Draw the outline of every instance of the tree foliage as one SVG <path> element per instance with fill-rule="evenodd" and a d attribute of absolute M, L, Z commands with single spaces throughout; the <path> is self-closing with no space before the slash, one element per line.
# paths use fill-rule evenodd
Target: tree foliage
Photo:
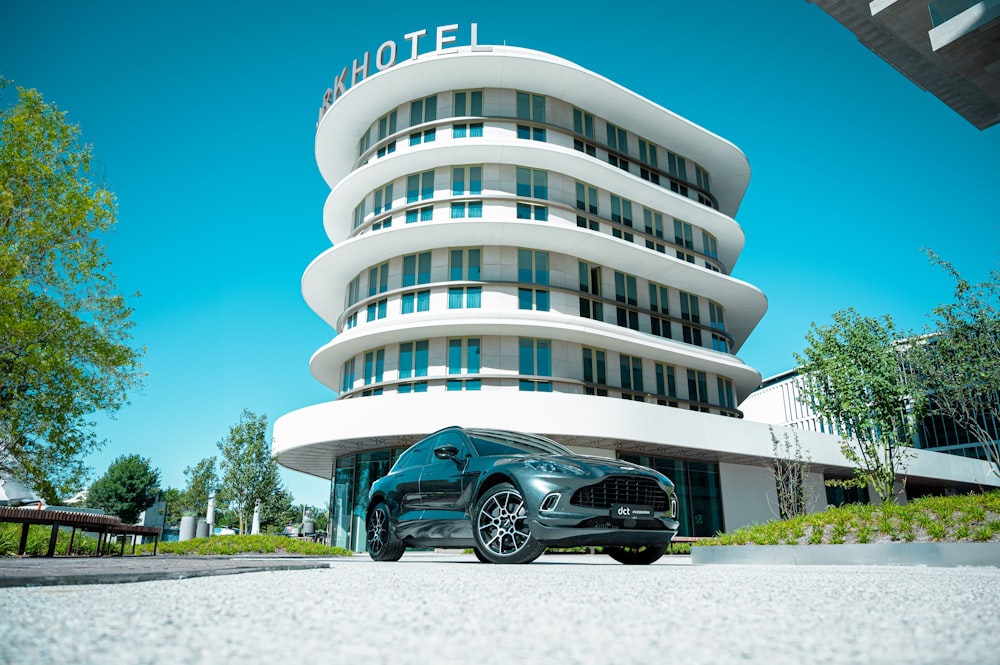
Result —
<path fill-rule="evenodd" d="M 261 533 L 282 533 L 286 525 L 301 521 L 301 513 L 294 503 L 294 498 L 290 491 L 280 486 L 262 501 L 261 510 Z"/>
<path fill-rule="evenodd" d="M 202 460 L 192 467 L 186 467 L 183 472 L 187 480 L 187 484 L 181 496 L 182 511 L 190 511 L 202 516 L 206 515 L 209 498 L 219 485 L 215 467 L 217 461 L 215 457 L 209 457 Z"/>
<path fill-rule="evenodd" d="M 136 522 L 141 512 L 153 505 L 159 492 L 159 470 L 153 468 L 149 459 L 134 454 L 120 456 L 113 461 L 106 473 L 92 484 L 87 495 L 87 504 L 118 517 L 125 523 L 132 524 Z"/>
<path fill-rule="evenodd" d="M 893 501 L 895 476 L 905 472 L 908 448 L 915 432 L 913 412 L 919 410 L 920 398 L 906 382 L 903 369 L 905 348 L 890 316 L 877 319 L 860 315 L 852 308 L 833 314 L 833 323 L 825 325 L 812 324 L 806 336 L 807 345 L 802 354 L 795 354 L 803 380 L 802 399 L 822 418 L 831 423 L 842 438 L 842 452 L 855 466 L 855 478 L 845 483 L 856 486 L 871 485 L 883 502 Z"/>
<path fill-rule="evenodd" d="M 132 309 L 117 289 L 100 236 L 115 226 L 117 207 L 111 191 L 88 180 L 92 161 L 91 147 L 79 143 L 80 130 L 54 105 L 45 103 L 38 91 L 18 88 L 18 104 L 0 110 L 0 471 L 29 483 L 50 503 L 79 489 L 85 479 L 84 455 L 100 446 L 87 416 L 100 411 L 113 412 L 127 402 L 126 393 L 142 381 L 141 350 L 131 347 Z M 0 89 L 7 83 L 0 77 Z"/>
<path fill-rule="evenodd" d="M 921 390 L 928 395 L 930 409 L 951 419 L 980 443 L 986 459 L 992 463 L 995 472 L 1000 473 L 1000 359 L 1000 270 L 992 270 L 987 281 L 973 284 L 962 278 L 954 266 L 927 249 L 930 260 L 948 273 L 955 281 L 955 301 L 935 308 L 932 313 L 933 323 L 926 336 L 914 342 L 911 354 L 913 375 Z"/>
<path fill-rule="evenodd" d="M 222 470 L 220 499 L 228 504 L 229 509 L 238 515 L 240 533 L 247 533 L 255 505 L 259 501 L 263 504 L 271 494 L 280 488 L 280 482 L 277 465 L 273 458 L 266 439 L 267 425 L 266 415 L 258 416 L 245 408 L 238 423 L 231 427 L 228 435 L 218 444 L 221 454 L 221 464 Z"/>

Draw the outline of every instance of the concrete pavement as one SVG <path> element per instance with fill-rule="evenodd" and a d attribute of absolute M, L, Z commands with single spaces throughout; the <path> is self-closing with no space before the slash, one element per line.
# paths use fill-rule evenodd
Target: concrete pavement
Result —
<path fill-rule="evenodd" d="M 363 556 L 313 561 L 328 567 L 109 585 L 0 588 L 4 619 L 0 624 L 0 663 L 104 663 L 124 656 L 136 663 L 298 662 L 441 663 L 611 663 L 682 660 L 691 663 L 759 662 L 764 663 L 997 663 L 1000 655 L 1000 567 L 790 566 L 696 566 L 686 557 L 673 557 L 649 567 L 624 567 L 603 556 L 546 555 L 528 566 L 479 565 L 470 554 L 407 553 L 400 562 L 378 564 Z"/>

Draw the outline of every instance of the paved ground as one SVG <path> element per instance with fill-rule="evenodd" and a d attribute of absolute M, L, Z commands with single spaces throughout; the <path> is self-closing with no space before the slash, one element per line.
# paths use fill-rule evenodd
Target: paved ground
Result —
<path fill-rule="evenodd" d="M 650 567 L 625 567 L 600 556 L 547 555 L 528 566 L 479 565 L 470 554 L 406 554 L 399 563 L 377 564 L 364 557 L 307 561 L 329 565 L 322 569 L 278 571 L 133 583 L 0 588 L 0 663 L 108 663 L 124 658 L 135 663 L 297 662 L 440 663 L 595 663 L 652 662 L 723 663 L 736 661 L 778 663 L 1000 663 L 1000 567 L 788 566 L 696 566 L 686 557 L 668 558 Z"/>

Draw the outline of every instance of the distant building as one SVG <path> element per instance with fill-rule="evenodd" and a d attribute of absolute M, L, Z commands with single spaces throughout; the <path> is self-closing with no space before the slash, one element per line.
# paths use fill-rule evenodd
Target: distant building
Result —
<path fill-rule="evenodd" d="M 815 4 L 854 33 L 861 42 L 921 88 L 936 96 L 980 130 L 988 128 L 1000 121 L 1000 0 L 862 0 L 806 0 Z"/>

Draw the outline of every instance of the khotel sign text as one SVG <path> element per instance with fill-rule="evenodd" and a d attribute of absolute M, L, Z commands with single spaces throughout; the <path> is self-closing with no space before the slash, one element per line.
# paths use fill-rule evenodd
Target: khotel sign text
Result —
<path fill-rule="evenodd" d="M 399 49 L 396 42 L 389 40 L 378 47 L 372 60 L 369 52 L 365 52 L 361 60 L 355 59 L 351 67 L 344 67 L 341 73 L 336 77 L 334 87 L 326 90 L 323 97 L 323 103 L 319 113 L 320 119 L 339 97 L 345 93 L 348 88 L 355 85 L 369 76 L 373 64 L 376 71 L 382 71 L 397 65 Z M 452 53 L 457 46 L 453 46 L 457 40 L 458 23 L 437 27 L 434 54 L 441 55 Z M 404 35 L 403 39 L 410 43 L 410 57 L 403 60 L 411 59 L 415 61 L 420 55 L 421 39 L 428 36 L 428 31 L 423 29 Z M 478 25 L 471 22 L 470 41 L 471 50 L 475 52 L 492 52 L 492 47 L 478 45 Z"/>

